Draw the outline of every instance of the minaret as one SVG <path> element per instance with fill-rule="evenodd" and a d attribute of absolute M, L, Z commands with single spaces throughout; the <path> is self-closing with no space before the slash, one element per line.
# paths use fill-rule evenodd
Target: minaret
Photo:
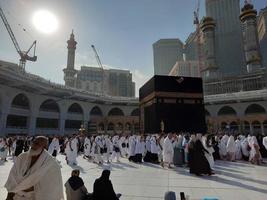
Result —
<path fill-rule="evenodd" d="M 67 45 L 68 51 L 67 67 L 64 70 L 63 68 L 64 76 L 65 85 L 71 87 L 75 87 L 75 76 L 77 72 L 74 67 L 75 59 L 75 55 L 76 45 L 77 43 L 74 38 L 73 29 L 72 32 L 70 36 L 70 38 L 67 42 L 68 46 Z"/>
<path fill-rule="evenodd" d="M 244 46 L 246 63 L 247 67 L 247 73 L 252 72 L 262 67 L 262 60 L 260 52 L 258 36 L 257 27 L 257 12 L 254 8 L 254 6 L 246 1 L 244 6 L 241 10 L 240 20 L 241 20 L 243 27 Z"/>
<path fill-rule="evenodd" d="M 201 26 L 201 30 L 203 34 L 204 46 L 205 65 L 204 69 L 202 71 L 202 75 L 204 79 L 207 78 L 213 78 L 216 74 L 218 68 L 216 63 L 215 46 L 215 29 L 216 25 L 214 20 L 210 17 L 205 17 L 202 19 Z"/>

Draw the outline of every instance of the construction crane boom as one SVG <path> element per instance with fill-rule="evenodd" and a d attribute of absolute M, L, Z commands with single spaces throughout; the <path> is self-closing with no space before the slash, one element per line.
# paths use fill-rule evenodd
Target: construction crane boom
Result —
<path fill-rule="evenodd" d="M 20 62 L 19 66 L 25 69 L 25 65 L 27 60 L 35 62 L 37 60 L 37 56 L 35 56 L 36 48 L 36 41 L 34 41 L 28 50 L 24 52 L 25 51 L 22 51 L 11 28 L 5 15 L 1 6 L 0 7 L 0 16 L 5 26 L 12 41 L 14 45 L 16 50 L 20 57 Z M 34 55 L 32 57 L 28 55 L 32 48 L 34 48 Z"/>
<path fill-rule="evenodd" d="M 103 70 L 104 70 L 104 69 L 99 56 L 94 45 L 91 45 L 92 48 L 95 54 L 96 59 L 100 68 Z"/>
<path fill-rule="evenodd" d="M 105 71 L 100 59 L 100 58 L 94 45 L 91 45 L 92 48 L 95 54 L 96 59 L 98 64 L 102 71 L 102 94 L 104 94 L 106 86 L 105 85 Z"/>
<path fill-rule="evenodd" d="M 199 16 L 200 4 L 200 0 L 197 1 L 197 7 L 195 12 L 194 10 L 194 24 L 196 25 L 196 29 L 197 45 L 198 62 L 198 66 L 199 76 L 201 76 L 201 73 L 203 69 L 203 59 L 201 45 L 201 36 L 200 23 Z"/>

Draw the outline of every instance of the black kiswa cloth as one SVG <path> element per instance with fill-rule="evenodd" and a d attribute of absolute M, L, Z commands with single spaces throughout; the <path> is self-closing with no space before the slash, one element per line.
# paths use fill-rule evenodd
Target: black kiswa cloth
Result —
<path fill-rule="evenodd" d="M 80 177 L 76 176 L 73 176 L 69 178 L 68 181 L 72 189 L 75 191 L 84 185 L 84 183 L 82 179 Z"/>

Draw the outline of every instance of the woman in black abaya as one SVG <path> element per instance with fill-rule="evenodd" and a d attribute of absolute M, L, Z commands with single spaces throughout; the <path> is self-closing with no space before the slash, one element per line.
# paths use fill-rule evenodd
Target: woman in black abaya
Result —
<path fill-rule="evenodd" d="M 213 175 L 211 174 L 213 174 L 210 167 L 209 163 L 206 158 L 205 156 L 205 152 L 209 153 L 204 147 L 201 141 L 200 140 L 196 140 L 194 147 L 194 151 L 193 160 L 192 164 L 194 164 L 193 169 L 193 173 L 199 176 L 203 174 Z"/>

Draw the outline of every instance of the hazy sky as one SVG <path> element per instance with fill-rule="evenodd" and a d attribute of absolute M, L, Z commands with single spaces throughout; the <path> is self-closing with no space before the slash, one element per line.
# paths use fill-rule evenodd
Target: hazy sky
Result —
<path fill-rule="evenodd" d="M 164 38 L 180 38 L 183 42 L 190 33 L 194 31 L 193 20 L 193 12 L 196 6 L 196 0 L 0 0 L 1 5 L 22 49 L 28 49 L 33 40 L 37 40 L 37 51 L 38 61 L 34 63 L 27 62 L 26 70 L 41 76 L 54 82 L 60 83 L 64 83 L 62 69 L 66 67 L 67 57 L 66 43 L 73 28 L 77 43 L 76 58 L 75 68 L 79 70 L 81 65 L 91 65 L 98 66 L 90 45 L 94 44 L 98 51 L 103 64 L 112 67 L 131 70 L 133 74 L 134 79 L 139 87 L 149 78 L 153 75 L 153 55 L 152 44 L 159 39 Z M 50 11 L 56 15 L 59 21 L 59 30 L 52 34 L 48 35 L 38 32 L 32 24 L 32 17 L 34 12 L 41 9 L 45 9 Z M 17 63 L 19 58 L 4 26 L 0 21 L 0 60 L 10 61 Z M 257 9 L 267 6 L 267 0 L 253 0 Z M 204 15 L 204 0 L 201 0 L 201 15 Z M 24 27 L 28 32 L 22 31 Z"/>

